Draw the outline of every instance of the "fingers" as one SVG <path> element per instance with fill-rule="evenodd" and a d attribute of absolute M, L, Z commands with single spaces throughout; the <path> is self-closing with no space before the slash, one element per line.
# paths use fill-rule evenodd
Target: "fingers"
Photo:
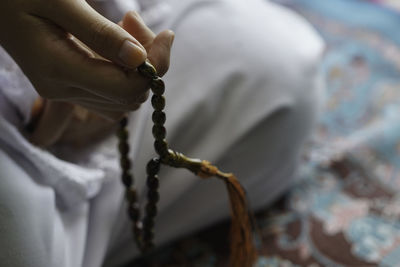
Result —
<path fill-rule="evenodd" d="M 138 13 L 134 11 L 133 11 L 126 13 L 120 25 L 122 27 L 130 34 L 136 38 L 143 46 L 146 50 L 148 53 L 152 45 L 153 41 L 156 36 L 151 29 L 148 28 Z"/>
<path fill-rule="evenodd" d="M 127 107 L 123 106 L 124 105 L 110 103 L 102 104 L 99 105 L 99 103 L 88 100 L 72 100 L 71 103 L 80 105 L 85 107 L 89 109 L 90 110 L 98 110 L 116 112 L 125 112 L 128 110 Z M 133 111 L 138 109 L 141 105 L 141 103 L 137 103 L 130 106 L 129 107 L 129 111 Z"/>
<path fill-rule="evenodd" d="M 79 105 L 95 113 L 105 119 L 111 122 L 115 122 L 121 120 L 125 114 L 124 112 L 113 111 L 109 110 L 103 110 L 98 108 L 98 106 L 92 106 L 88 104 L 84 103 Z"/>
<path fill-rule="evenodd" d="M 166 73 L 169 67 L 170 52 L 174 38 L 174 34 L 171 30 L 167 30 L 162 32 L 156 36 L 145 24 L 143 20 L 137 12 L 133 11 L 127 13 L 120 24 L 126 31 L 135 36 L 135 37 L 145 48 L 148 53 L 148 57 L 157 70 L 158 74 L 162 76 Z"/>
<path fill-rule="evenodd" d="M 153 64 L 156 69 L 159 76 L 163 76 L 167 71 L 169 67 L 170 61 L 170 55 L 171 49 L 174 39 L 174 32 L 170 30 L 165 30 L 156 36 L 154 40 L 151 48 L 148 55 L 149 60 Z"/>
<path fill-rule="evenodd" d="M 76 104 L 82 105 L 86 104 L 92 108 L 97 108 L 105 110 L 116 111 L 120 112 L 121 111 L 133 111 L 138 109 L 142 103 L 146 102 L 149 96 L 149 90 L 136 98 L 135 102 L 123 103 L 117 103 L 108 99 L 104 98 L 100 96 L 94 95 L 82 89 L 72 87 L 64 90 L 55 97 L 52 98 L 52 100 L 67 101 L 71 103 Z"/>
<path fill-rule="evenodd" d="M 105 98 L 111 100 L 116 103 L 124 105 L 128 105 L 136 103 L 138 98 L 148 90 L 149 86 L 149 80 L 142 76 L 135 70 L 127 71 L 117 68 L 111 63 L 96 59 L 86 59 L 81 66 L 79 66 L 80 71 L 78 72 L 71 70 L 70 74 L 77 83 L 72 85 L 83 89 L 91 93 Z"/>
<path fill-rule="evenodd" d="M 69 38 L 63 29 L 43 19 L 36 17 L 32 17 L 36 23 L 27 23 L 28 27 L 33 27 L 29 32 L 34 34 L 30 37 L 36 41 L 31 45 L 37 47 L 31 51 L 31 55 L 37 55 L 37 59 L 32 62 L 31 70 L 37 77 L 30 77 L 32 82 L 43 97 L 55 100 L 89 100 L 93 104 L 97 102 L 98 107 L 110 101 L 108 108 L 115 110 L 118 105 L 126 111 L 136 109 L 137 104 L 148 98 L 144 96 L 148 90 L 150 81 L 142 76 L 134 69 L 124 69 L 102 58 L 98 58 L 95 53 L 73 38 Z M 131 32 L 137 34 L 138 38 L 143 42 L 149 51 L 148 58 L 155 66 L 160 76 L 166 72 L 169 66 L 169 55 L 174 36 L 173 31 L 165 31 L 156 36 L 144 25 L 140 17 L 135 13 L 128 13 L 123 20 L 123 26 Z M 101 20 L 103 24 L 109 22 L 92 10 L 79 17 L 71 25 L 81 20 L 82 25 L 88 24 L 88 27 L 80 27 L 85 33 L 74 31 L 76 26 L 70 26 L 71 33 L 92 48 L 89 38 L 83 38 L 79 35 L 90 34 L 90 30 L 94 29 L 88 17 L 93 16 L 95 20 Z M 126 34 L 134 39 L 129 33 L 116 24 L 112 24 L 115 40 Z M 68 12 L 82 12 L 71 7 L 67 7 Z M 81 0 L 67 1 L 72 7 Z M 65 22 L 60 15 L 59 24 Z M 87 3 L 82 3 L 84 9 Z M 99 52 L 100 56 L 105 54 Z"/>
<path fill-rule="evenodd" d="M 33 62 L 30 72 L 36 73 L 32 81 L 39 94 L 46 98 L 57 100 L 72 98 L 88 98 L 99 99 L 103 98 L 109 101 L 127 106 L 136 103 L 138 98 L 142 96 L 149 88 L 149 81 L 134 70 L 124 70 L 111 62 L 97 58 L 91 53 L 73 39 L 67 37 L 61 33 L 59 28 L 39 18 L 31 18 L 36 23 L 27 23 L 27 27 L 34 27 L 27 32 L 34 33 L 32 37 L 35 41 L 32 46 L 34 52 L 30 54 L 38 57 Z M 74 88 L 79 88 L 82 90 L 72 89 Z"/>
<path fill-rule="evenodd" d="M 135 71 L 124 72 L 114 66 L 112 63 L 90 58 L 84 64 L 80 65 L 79 79 L 80 83 L 77 86 L 106 98 L 111 99 L 117 103 L 124 105 L 134 104 L 138 102 L 143 102 L 143 95 L 148 91 L 149 85 L 149 81 L 140 75 Z M 145 25 L 140 23 L 141 19 L 138 14 L 134 12 L 130 12 L 125 16 L 122 24 L 129 31 L 136 31 L 139 40 L 144 43 L 149 52 L 149 59 L 154 65 L 157 70 L 159 75 L 163 76 L 169 68 L 169 64 L 171 48 L 174 38 L 174 32 L 167 30 L 162 32 L 154 38 L 154 34 Z"/>
<path fill-rule="evenodd" d="M 84 59 L 80 59 L 78 64 L 72 60 L 64 65 L 64 69 L 69 88 L 70 87 L 75 87 L 83 89 L 83 90 L 68 91 L 63 94 L 66 98 L 68 94 L 72 97 L 85 97 L 90 98 L 92 94 L 94 99 L 102 100 L 102 98 L 127 107 L 141 101 L 137 100 L 148 91 L 149 85 L 149 80 L 140 75 L 136 70 L 126 71 L 116 67 L 114 64 L 99 59 L 91 58 L 86 58 Z"/>
<path fill-rule="evenodd" d="M 54 1 L 56 4 L 48 4 L 43 9 L 46 17 L 53 21 L 61 27 L 75 36 L 98 54 L 114 62 L 129 68 L 135 68 L 145 61 L 147 55 L 145 49 L 133 36 L 116 24 L 108 20 L 95 11 L 86 1 L 79 0 L 73 1 Z"/>

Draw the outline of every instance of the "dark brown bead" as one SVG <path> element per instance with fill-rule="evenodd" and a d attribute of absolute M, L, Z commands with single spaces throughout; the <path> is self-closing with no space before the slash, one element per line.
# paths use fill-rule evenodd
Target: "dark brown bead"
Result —
<path fill-rule="evenodd" d="M 165 107 L 165 97 L 163 96 L 153 95 L 151 99 L 151 101 L 153 108 L 157 111 L 162 111 Z"/>
<path fill-rule="evenodd" d="M 166 156 L 168 153 L 168 145 L 165 139 L 161 141 L 157 140 L 154 142 L 154 147 L 157 153 L 162 157 Z"/>
<path fill-rule="evenodd" d="M 120 142 L 118 145 L 118 147 L 120 154 L 128 154 L 130 149 L 129 144 L 126 142 Z"/>
<path fill-rule="evenodd" d="M 149 176 L 147 179 L 147 184 L 148 188 L 152 189 L 153 190 L 158 188 L 159 186 L 159 180 L 157 176 Z"/>
<path fill-rule="evenodd" d="M 152 158 L 148 163 L 146 167 L 146 171 L 148 176 L 155 176 L 160 170 L 160 162 L 158 158 Z"/>
<path fill-rule="evenodd" d="M 149 203 L 150 202 L 156 204 L 159 200 L 160 197 L 158 192 L 154 190 L 149 190 L 147 195 Z"/>
<path fill-rule="evenodd" d="M 132 185 L 133 181 L 133 175 L 132 177 L 131 173 L 127 172 L 123 172 L 122 177 L 121 176 L 122 180 L 122 181 L 125 187 L 129 188 Z"/>
<path fill-rule="evenodd" d="M 150 229 L 146 230 L 148 231 L 144 230 L 143 234 L 143 238 L 145 242 L 148 241 L 152 241 L 154 237 L 154 230 Z"/>
<path fill-rule="evenodd" d="M 140 208 L 138 204 L 137 203 L 133 203 L 135 204 L 130 205 L 128 209 L 128 213 L 130 218 L 134 221 L 138 221 L 140 217 Z"/>
<path fill-rule="evenodd" d="M 129 203 L 133 203 L 136 202 L 138 198 L 137 195 L 136 189 L 132 188 L 130 188 L 126 190 L 125 195 L 126 198 Z"/>
<path fill-rule="evenodd" d="M 153 217 L 155 217 L 157 214 L 157 207 L 155 203 L 147 203 L 146 208 L 146 216 Z"/>
<path fill-rule="evenodd" d="M 120 122 L 119 124 L 121 128 L 123 128 L 127 126 L 128 121 L 127 117 L 123 117 Z"/>
<path fill-rule="evenodd" d="M 156 95 L 160 95 L 164 94 L 165 89 L 165 85 L 163 81 L 159 76 L 151 81 L 150 88 L 151 86 L 152 92 Z"/>
<path fill-rule="evenodd" d="M 144 76 L 148 78 L 155 78 L 157 76 L 157 72 L 155 68 L 148 62 L 146 61 L 138 67 L 138 72 Z"/>
<path fill-rule="evenodd" d="M 154 111 L 152 115 L 152 120 L 154 124 L 164 125 L 164 124 L 166 120 L 166 114 L 162 111 Z"/>
<path fill-rule="evenodd" d="M 127 170 L 131 168 L 131 164 L 130 159 L 124 156 L 120 158 L 120 163 L 121 167 L 125 170 Z"/>
<path fill-rule="evenodd" d="M 155 139 L 161 140 L 165 138 L 166 136 L 166 128 L 163 126 L 155 124 L 154 126 L 153 124 L 152 131 L 153 135 Z"/>
<path fill-rule="evenodd" d="M 129 134 L 127 130 L 123 128 L 124 129 L 119 129 L 117 133 L 117 137 L 118 135 L 119 140 L 127 140 L 128 138 L 128 134 Z"/>
<path fill-rule="evenodd" d="M 152 229 L 153 229 L 155 224 L 154 222 L 154 218 L 152 217 L 146 216 L 143 221 L 143 229 L 147 230 Z"/>

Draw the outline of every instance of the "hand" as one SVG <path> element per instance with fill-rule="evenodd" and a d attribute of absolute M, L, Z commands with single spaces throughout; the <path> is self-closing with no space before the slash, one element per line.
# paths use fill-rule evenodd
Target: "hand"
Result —
<path fill-rule="evenodd" d="M 64 142 L 73 143 L 77 145 L 83 144 L 97 136 L 101 136 L 113 129 L 114 123 L 92 113 L 82 116 L 82 109 L 68 103 L 56 101 L 47 101 L 40 119 L 37 124 L 35 131 L 33 132 L 31 140 L 35 143 L 42 146 L 47 146 L 59 142 Z M 160 76 L 164 75 L 169 66 L 169 53 L 173 39 L 173 33 L 170 31 L 165 31 L 156 36 L 144 23 L 140 16 L 135 12 L 129 12 L 119 24 L 130 34 L 136 34 L 137 39 L 147 51 L 148 58 L 155 66 Z M 100 115 L 112 120 L 119 120 L 124 112 L 103 111 Z M 140 102 L 147 100 L 148 92 L 141 97 Z"/>
<path fill-rule="evenodd" d="M 145 48 L 138 39 L 146 33 L 133 31 L 129 32 L 104 18 L 93 9 L 83 0 L 1 0 L 0 5 L 0 43 L 9 53 L 19 65 L 41 96 L 47 99 L 72 103 L 80 105 L 102 114 L 108 115 L 114 112 L 119 113 L 137 109 L 143 100 L 148 89 L 148 80 L 139 75 L 135 70 L 148 56 Z M 169 59 L 169 48 L 173 35 L 171 31 L 167 31 L 160 34 L 154 41 L 154 45 L 159 47 L 158 52 L 151 56 L 153 64 L 160 69 L 165 69 Z M 137 29 L 145 31 L 146 27 L 139 19 Z"/>

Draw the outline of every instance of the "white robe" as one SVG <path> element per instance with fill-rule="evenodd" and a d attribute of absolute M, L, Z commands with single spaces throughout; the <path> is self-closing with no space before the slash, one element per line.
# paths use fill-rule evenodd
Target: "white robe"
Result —
<path fill-rule="evenodd" d="M 323 43 L 314 31 L 303 19 L 284 8 L 263 0 L 165 0 L 152 2 L 152 6 L 144 6 L 142 1 L 133 5 L 145 13 L 145 20 L 157 31 L 171 27 L 176 33 L 169 73 L 165 76 L 167 104 L 167 138 L 171 147 L 188 155 L 212 161 L 224 170 L 236 173 L 247 190 L 253 209 L 264 207 L 287 189 L 293 179 L 302 145 L 310 133 L 319 109 L 322 87 L 317 67 L 323 50 Z M 119 266 L 137 256 L 138 252 L 133 243 L 120 180 L 115 137 L 109 138 L 96 147 L 76 151 L 60 146 L 52 149 L 52 153 L 39 149 L 28 142 L 21 133 L 22 126 L 28 121 L 30 108 L 36 95 L 32 87 L 20 71 L 4 52 L 0 53 L 0 267 L 80 267 Z M 161 181 L 159 211 L 156 221 L 156 244 L 163 244 L 228 217 L 229 209 L 224 185 L 214 180 L 201 181 L 186 171 L 163 167 L 160 176 Z M 132 153 L 137 188 L 143 193 L 145 179 L 144 165 L 154 154 L 151 133 L 150 106 L 147 102 L 139 111 L 133 114 L 130 121 Z M 107 11 L 116 17 L 125 11 L 119 0 L 114 3 L 104 2 Z"/>

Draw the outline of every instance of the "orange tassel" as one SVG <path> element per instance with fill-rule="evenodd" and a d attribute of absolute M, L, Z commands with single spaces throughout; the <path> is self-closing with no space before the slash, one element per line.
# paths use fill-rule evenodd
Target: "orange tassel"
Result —
<path fill-rule="evenodd" d="M 201 170 L 197 173 L 200 177 L 205 178 L 216 176 L 224 181 L 228 191 L 230 202 L 230 207 L 232 220 L 231 227 L 230 266 L 235 267 L 250 267 L 254 264 L 257 257 L 257 252 L 254 243 L 253 238 L 252 225 L 245 192 L 238 180 L 232 173 L 224 173 L 218 170 L 218 168 L 212 165 L 207 161 L 202 161 Z"/>

